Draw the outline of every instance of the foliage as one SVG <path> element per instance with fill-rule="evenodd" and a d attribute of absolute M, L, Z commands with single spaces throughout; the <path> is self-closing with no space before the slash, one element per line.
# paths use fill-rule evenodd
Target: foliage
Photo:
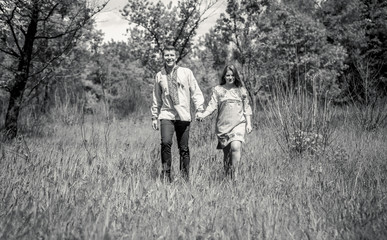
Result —
<path fill-rule="evenodd" d="M 178 50 L 177 63 L 181 60 L 190 52 L 193 45 L 193 39 L 197 33 L 197 29 L 202 21 L 209 17 L 205 14 L 217 3 L 217 0 L 204 1 L 200 0 L 191 0 L 179 1 L 176 7 L 172 2 L 166 5 L 161 1 L 154 3 L 148 0 L 135 0 L 128 3 L 122 11 L 122 15 L 131 23 L 137 25 L 131 29 L 131 37 L 137 45 L 136 51 L 141 58 L 144 65 L 155 74 L 160 67 L 160 63 L 157 58 L 159 52 L 166 44 L 175 46 Z"/>
<path fill-rule="evenodd" d="M 316 15 L 316 13 L 320 7 L 321 2 L 325 0 L 282 0 L 283 3 L 288 6 L 294 9 L 297 9 L 300 13 L 305 14 L 312 17 Z"/>
<path fill-rule="evenodd" d="M 351 99 L 352 106 L 356 113 L 355 117 L 358 121 L 359 125 L 364 129 L 372 131 L 380 128 L 387 124 L 387 110 L 386 97 L 383 93 L 379 88 L 379 81 L 380 76 L 379 69 L 375 69 L 372 65 L 373 63 L 372 59 L 370 60 L 362 58 L 358 58 L 354 64 L 356 68 L 359 75 L 359 79 L 354 82 L 357 89 L 362 89 L 358 92 L 354 92 L 350 95 Z"/>
<path fill-rule="evenodd" d="M 314 154 L 314 153 L 322 151 L 324 149 L 323 136 L 323 135 L 317 133 L 311 132 L 306 132 L 299 130 L 295 130 L 294 132 L 290 134 L 289 139 L 289 150 L 292 151 L 300 153 L 307 152 Z"/>
<path fill-rule="evenodd" d="M 340 45 L 336 46 L 328 43 L 326 39 L 326 33 L 323 26 L 312 18 L 304 14 L 298 12 L 291 8 L 279 5 L 270 7 L 267 12 L 268 21 L 262 24 L 263 32 L 259 38 L 260 45 L 256 52 L 262 78 L 272 86 L 271 79 L 283 79 L 285 87 L 289 89 L 296 88 L 299 84 L 303 85 L 312 92 L 314 87 L 311 80 L 316 78 L 320 94 L 324 95 L 328 92 L 332 92 L 332 88 L 336 83 L 337 77 L 345 67 L 344 63 L 346 55 L 345 51 Z"/>
<path fill-rule="evenodd" d="M 106 3 L 96 7 L 88 6 L 87 2 L 83 0 L 75 1 L 38 0 L 28 1 L 24 0 L 16 1 L 5 0 L 0 3 L 0 26 L 2 26 L 0 46 L 0 51 L 14 60 L 3 62 L 5 69 L 11 72 L 14 77 L 5 83 L 0 84 L 11 93 L 10 94 L 5 122 L 5 137 L 11 139 L 17 136 L 17 123 L 25 90 L 31 79 L 37 79 L 36 86 L 40 84 L 40 80 L 45 78 L 51 66 L 58 66 L 62 55 L 69 52 L 75 45 L 77 40 L 80 36 L 81 30 L 88 22 L 95 13 L 101 10 Z"/>
<path fill-rule="evenodd" d="M 211 56 L 212 60 L 211 64 L 212 68 L 218 71 L 222 71 L 222 70 L 228 61 L 229 55 L 228 57 L 229 51 L 228 45 L 223 43 L 223 37 L 221 31 L 220 32 L 217 28 L 213 28 L 208 31 L 210 32 L 205 34 L 204 38 L 202 38 L 200 43 L 198 44 L 202 46 L 202 47 L 203 48 L 198 50 L 204 55 L 198 57 L 200 58 L 200 59 L 208 61 Z"/>
<path fill-rule="evenodd" d="M 361 0 L 349 1 L 344 0 L 334 1 L 327 0 L 323 2 L 318 13 L 319 17 L 326 27 L 329 41 L 335 44 L 339 43 L 344 47 L 348 53 L 348 58 L 345 60 L 348 67 L 340 77 L 340 86 L 342 92 L 336 102 L 350 102 L 357 113 L 355 117 L 364 129 L 373 130 L 384 124 L 386 119 L 385 108 L 385 97 L 387 93 L 386 83 L 387 57 L 387 53 L 385 47 L 387 43 L 387 4 L 383 1 L 365 1 Z"/>
<path fill-rule="evenodd" d="M 382 128 L 387 125 L 387 107 L 385 98 L 375 97 L 370 100 L 369 102 L 365 103 L 361 103 L 354 101 L 351 105 L 355 113 L 354 117 L 357 121 L 358 125 L 359 125 L 364 129 L 369 131 L 373 131 L 378 130 Z"/>
<path fill-rule="evenodd" d="M 15 59 L 17 63 L 24 52 L 23 45 L 30 41 L 32 42 L 31 67 L 30 76 L 37 75 L 51 66 L 58 66 L 59 57 L 66 53 L 75 46 L 77 39 L 81 37 L 81 27 L 85 26 L 87 21 L 101 8 L 93 9 L 89 8 L 83 0 L 75 1 L 56 1 L 52 0 L 40 1 L 19 1 L 15 2 L 6 0 L 0 6 L 1 11 L 0 15 L 1 23 L 4 27 L 1 37 L 0 51 Z M 5 68 L 13 73 L 17 73 L 17 69 L 18 65 L 11 61 L 10 64 L 4 65 Z M 32 28 L 31 23 L 36 20 L 36 32 L 32 35 L 28 35 L 28 27 Z M 13 84 L 9 83 L 10 87 Z"/>
<path fill-rule="evenodd" d="M 300 12 L 292 7 L 285 4 L 263 1 L 228 1 L 227 15 L 222 15 L 212 34 L 216 38 L 217 34 L 222 33 L 223 38 L 219 41 L 223 44 L 229 44 L 233 54 L 232 58 L 240 63 L 242 70 L 244 82 L 254 103 L 262 88 L 273 88 L 276 80 L 281 79 L 284 87 L 290 90 L 300 84 L 305 85 L 311 91 L 315 88 L 311 82 L 303 83 L 309 79 L 317 79 L 318 90 L 324 97 L 328 91 L 334 97 L 337 93 L 337 77 L 345 67 L 346 52 L 342 46 L 330 44 L 327 40 L 327 34 L 323 25 L 307 14 Z M 212 47 L 211 50 L 221 53 Z"/>
<path fill-rule="evenodd" d="M 123 42 L 115 42 L 113 41 L 96 47 L 96 53 L 91 57 L 92 63 L 88 66 L 87 73 L 88 73 L 84 82 L 86 89 L 96 100 L 94 104 L 101 102 L 113 110 L 116 115 L 121 117 L 126 116 L 131 112 L 138 111 L 145 105 L 145 96 L 150 95 L 150 93 L 147 85 L 143 83 L 144 71 L 141 67 L 140 63 L 131 55 L 131 49 L 129 45 Z M 89 102 L 87 108 L 91 111 L 93 111 L 93 103 Z"/>
<path fill-rule="evenodd" d="M 358 100 L 362 101 L 367 90 L 363 88 L 361 83 L 364 78 L 363 73 L 357 66 L 359 62 L 369 67 L 370 71 L 374 73 L 375 82 L 372 86 L 373 89 L 384 95 L 387 93 L 386 83 L 387 75 L 387 51 L 385 47 L 387 43 L 387 2 L 378 0 L 376 1 L 354 0 L 356 1 L 341 0 L 335 1 L 328 0 L 323 2 L 319 13 L 319 17 L 326 27 L 328 36 L 328 40 L 334 44 L 340 44 L 345 48 L 349 55 L 347 60 L 348 68 L 342 76 L 341 79 L 343 89 L 346 96 L 354 97 Z"/>
<path fill-rule="evenodd" d="M 271 127 L 276 138 L 283 151 L 292 156 L 305 153 L 318 155 L 325 154 L 325 152 L 332 142 L 332 137 L 336 129 L 332 123 L 333 115 L 333 109 L 331 105 L 331 101 L 327 97 L 319 96 L 315 90 L 313 95 L 310 95 L 305 85 L 287 92 L 284 88 L 276 86 L 272 93 L 272 99 L 265 106 L 264 110 L 266 121 Z M 282 84 L 279 80 L 276 84 L 280 85 Z"/>

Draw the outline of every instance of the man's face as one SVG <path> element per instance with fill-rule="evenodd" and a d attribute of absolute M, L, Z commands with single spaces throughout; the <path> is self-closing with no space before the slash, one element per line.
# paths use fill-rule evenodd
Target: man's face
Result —
<path fill-rule="evenodd" d="M 175 65 L 176 59 L 176 54 L 174 50 L 165 50 L 164 53 L 164 61 L 166 65 L 166 66 L 171 67 L 173 67 Z"/>

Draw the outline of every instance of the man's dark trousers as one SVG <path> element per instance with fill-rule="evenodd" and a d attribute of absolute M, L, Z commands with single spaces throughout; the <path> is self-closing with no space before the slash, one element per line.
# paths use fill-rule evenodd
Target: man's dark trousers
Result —
<path fill-rule="evenodd" d="M 182 175 L 184 179 L 188 180 L 189 174 L 190 157 L 188 144 L 189 140 L 189 136 L 190 122 L 188 121 L 172 120 L 160 119 L 161 130 L 161 149 L 162 171 L 162 177 L 171 180 L 171 174 L 172 154 L 171 156 L 172 139 L 175 132 L 176 134 L 178 146 L 180 157 L 180 170 Z"/>

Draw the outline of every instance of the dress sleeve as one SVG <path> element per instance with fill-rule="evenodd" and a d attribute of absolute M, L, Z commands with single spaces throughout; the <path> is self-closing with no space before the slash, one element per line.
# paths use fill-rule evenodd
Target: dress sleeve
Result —
<path fill-rule="evenodd" d="M 249 102 L 249 98 L 247 90 L 243 87 L 242 86 L 241 91 L 242 98 L 244 109 L 243 108 L 244 112 L 245 117 L 246 116 L 248 115 L 252 115 L 252 110 Z"/>
<path fill-rule="evenodd" d="M 157 119 L 159 115 L 159 114 L 162 104 L 161 94 L 162 94 L 160 86 L 157 75 L 156 76 L 154 80 L 153 90 L 152 99 L 152 105 L 151 109 L 152 119 Z"/>
<path fill-rule="evenodd" d="M 212 95 L 207 107 L 203 113 L 203 118 L 204 118 L 212 114 L 218 107 L 218 95 L 216 89 L 216 87 L 215 86 L 212 90 Z"/>

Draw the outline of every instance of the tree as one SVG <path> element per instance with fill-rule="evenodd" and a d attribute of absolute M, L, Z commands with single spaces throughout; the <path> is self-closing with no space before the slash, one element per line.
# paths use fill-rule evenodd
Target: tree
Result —
<path fill-rule="evenodd" d="M 225 65 L 228 60 L 229 51 L 228 44 L 224 44 L 221 31 L 220 31 L 216 28 L 211 28 L 208 34 L 207 32 L 202 40 L 202 41 L 201 45 L 205 47 L 204 52 L 202 49 L 202 54 L 206 54 L 207 50 L 212 55 L 213 61 L 212 66 L 215 70 L 219 71 L 223 70 L 223 69 Z"/>
<path fill-rule="evenodd" d="M 261 89 L 267 87 L 272 88 L 279 80 L 282 87 L 294 89 L 302 81 L 311 86 L 312 82 L 306 82 L 318 75 L 322 86 L 328 89 L 335 83 L 337 74 L 345 67 L 343 63 L 346 53 L 342 47 L 328 43 L 324 26 L 309 15 L 294 8 L 294 6 L 272 1 L 240 1 L 228 0 L 227 14 L 222 15 L 216 26 L 217 31 L 222 32 L 224 44 L 229 44 L 233 52 L 232 56 L 241 65 L 244 84 L 249 92 L 254 108 Z"/>
<path fill-rule="evenodd" d="M 379 94 L 387 94 L 387 50 L 385 46 L 387 45 L 387 2 L 382 0 L 369 1 L 367 0 L 326 0 L 321 3 L 321 8 L 318 12 L 319 19 L 323 22 L 327 30 L 327 38 L 330 43 L 342 45 L 348 53 L 348 58 L 346 64 L 349 66 L 341 77 L 342 83 L 347 86 L 346 90 L 347 95 L 354 97 L 361 101 L 367 98 L 366 94 L 369 89 L 365 89 L 362 83 L 364 79 L 363 66 L 367 66 L 369 72 L 373 72 L 372 76 L 367 76 L 374 79 L 374 83 L 371 87 L 375 90 L 378 90 Z"/>
<path fill-rule="evenodd" d="M 268 66 L 263 68 L 265 75 L 284 80 L 285 87 L 291 89 L 300 84 L 312 88 L 311 80 L 318 75 L 321 82 L 320 86 L 324 85 L 325 90 L 330 90 L 329 87 L 335 84 L 337 77 L 345 67 L 344 62 L 346 57 L 346 53 L 342 46 L 332 44 L 327 41 L 327 33 L 324 26 L 310 16 L 286 5 L 272 5 L 264 15 L 269 19 L 262 24 L 263 33 L 259 35 L 259 41 L 260 43 L 257 54 L 261 55 L 261 66 Z"/>
<path fill-rule="evenodd" d="M 319 8 L 321 0 L 282 0 L 282 1 L 285 5 L 289 6 L 294 9 L 297 9 L 298 12 L 314 17 L 314 16 L 316 12 Z"/>
<path fill-rule="evenodd" d="M 9 91 L 10 95 L 5 122 L 5 134 L 8 139 L 14 138 L 17 134 L 17 123 L 24 92 L 27 84 L 33 77 L 42 73 L 54 63 L 59 60 L 62 55 L 70 51 L 75 45 L 77 40 L 81 35 L 81 29 L 85 26 L 95 13 L 99 12 L 106 4 L 106 3 L 96 7 L 88 6 L 87 0 L 79 0 L 75 1 L 67 0 L 5 0 L 0 3 L 0 25 L 2 28 L 0 39 L 0 51 L 9 56 L 14 60 L 10 63 L 16 63 L 16 68 L 11 65 L 5 66 L 8 70 L 12 72 L 14 77 L 3 86 Z"/>
<path fill-rule="evenodd" d="M 97 47 L 95 52 L 92 54 L 91 59 L 92 64 L 89 65 L 87 69 L 88 74 L 84 84 L 87 86 L 87 92 L 103 103 L 105 107 L 105 110 L 113 110 L 118 116 L 125 116 L 145 105 L 144 90 L 145 87 L 142 80 L 144 70 L 139 61 L 131 53 L 131 48 L 128 43 L 112 41 Z M 148 91 L 146 95 L 150 94 Z"/>
<path fill-rule="evenodd" d="M 122 15 L 132 24 L 137 25 L 131 29 L 131 37 L 137 44 L 137 48 L 138 54 L 141 58 L 144 65 L 151 71 L 156 72 L 160 67 L 157 57 L 158 52 L 163 49 L 164 44 L 172 45 L 176 47 L 178 51 L 177 63 L 190 52 L 193 45 L 193 39 L 199 26 L 204 20 L 208 18 L 208 12 L 219 0 L 189 0 L 179 1 L 176 7 L 171 2 L 166 6 L 160 1 L 154 4 L 148 0 L 132 0 L 126 5 L 122 11 Z"/>
<path fill-rule="evenodd" d="M 261 85 L 256 73 L 257 68 L 252 54 L 257 44 L 257 27 L 260 22 L 260 16 L 269 5 L 269 1 L 248 1 L 228 0 L 227 3 L 226 14 L 221 14 L 221 16 L 218 20 L 214 31 L 209 33 L 213 35 L 207 38 L 207 46 L 211 48 L 211 51 L 219 52 L 217 54 L 213 53 L 214 56 L 224 56 L 224 48 L 215 49 L 211 43 L 210 39 L 217 39 L 222 40 L 224 45 L 228 46 L 228 52 L 231 48 L 232 54 L 226 54 L 231 55 L 233 59 L 240 63 L 242 71 L 242 79 L 252 100 L 253 109 L 256 110 L 256 96 Z"/>

